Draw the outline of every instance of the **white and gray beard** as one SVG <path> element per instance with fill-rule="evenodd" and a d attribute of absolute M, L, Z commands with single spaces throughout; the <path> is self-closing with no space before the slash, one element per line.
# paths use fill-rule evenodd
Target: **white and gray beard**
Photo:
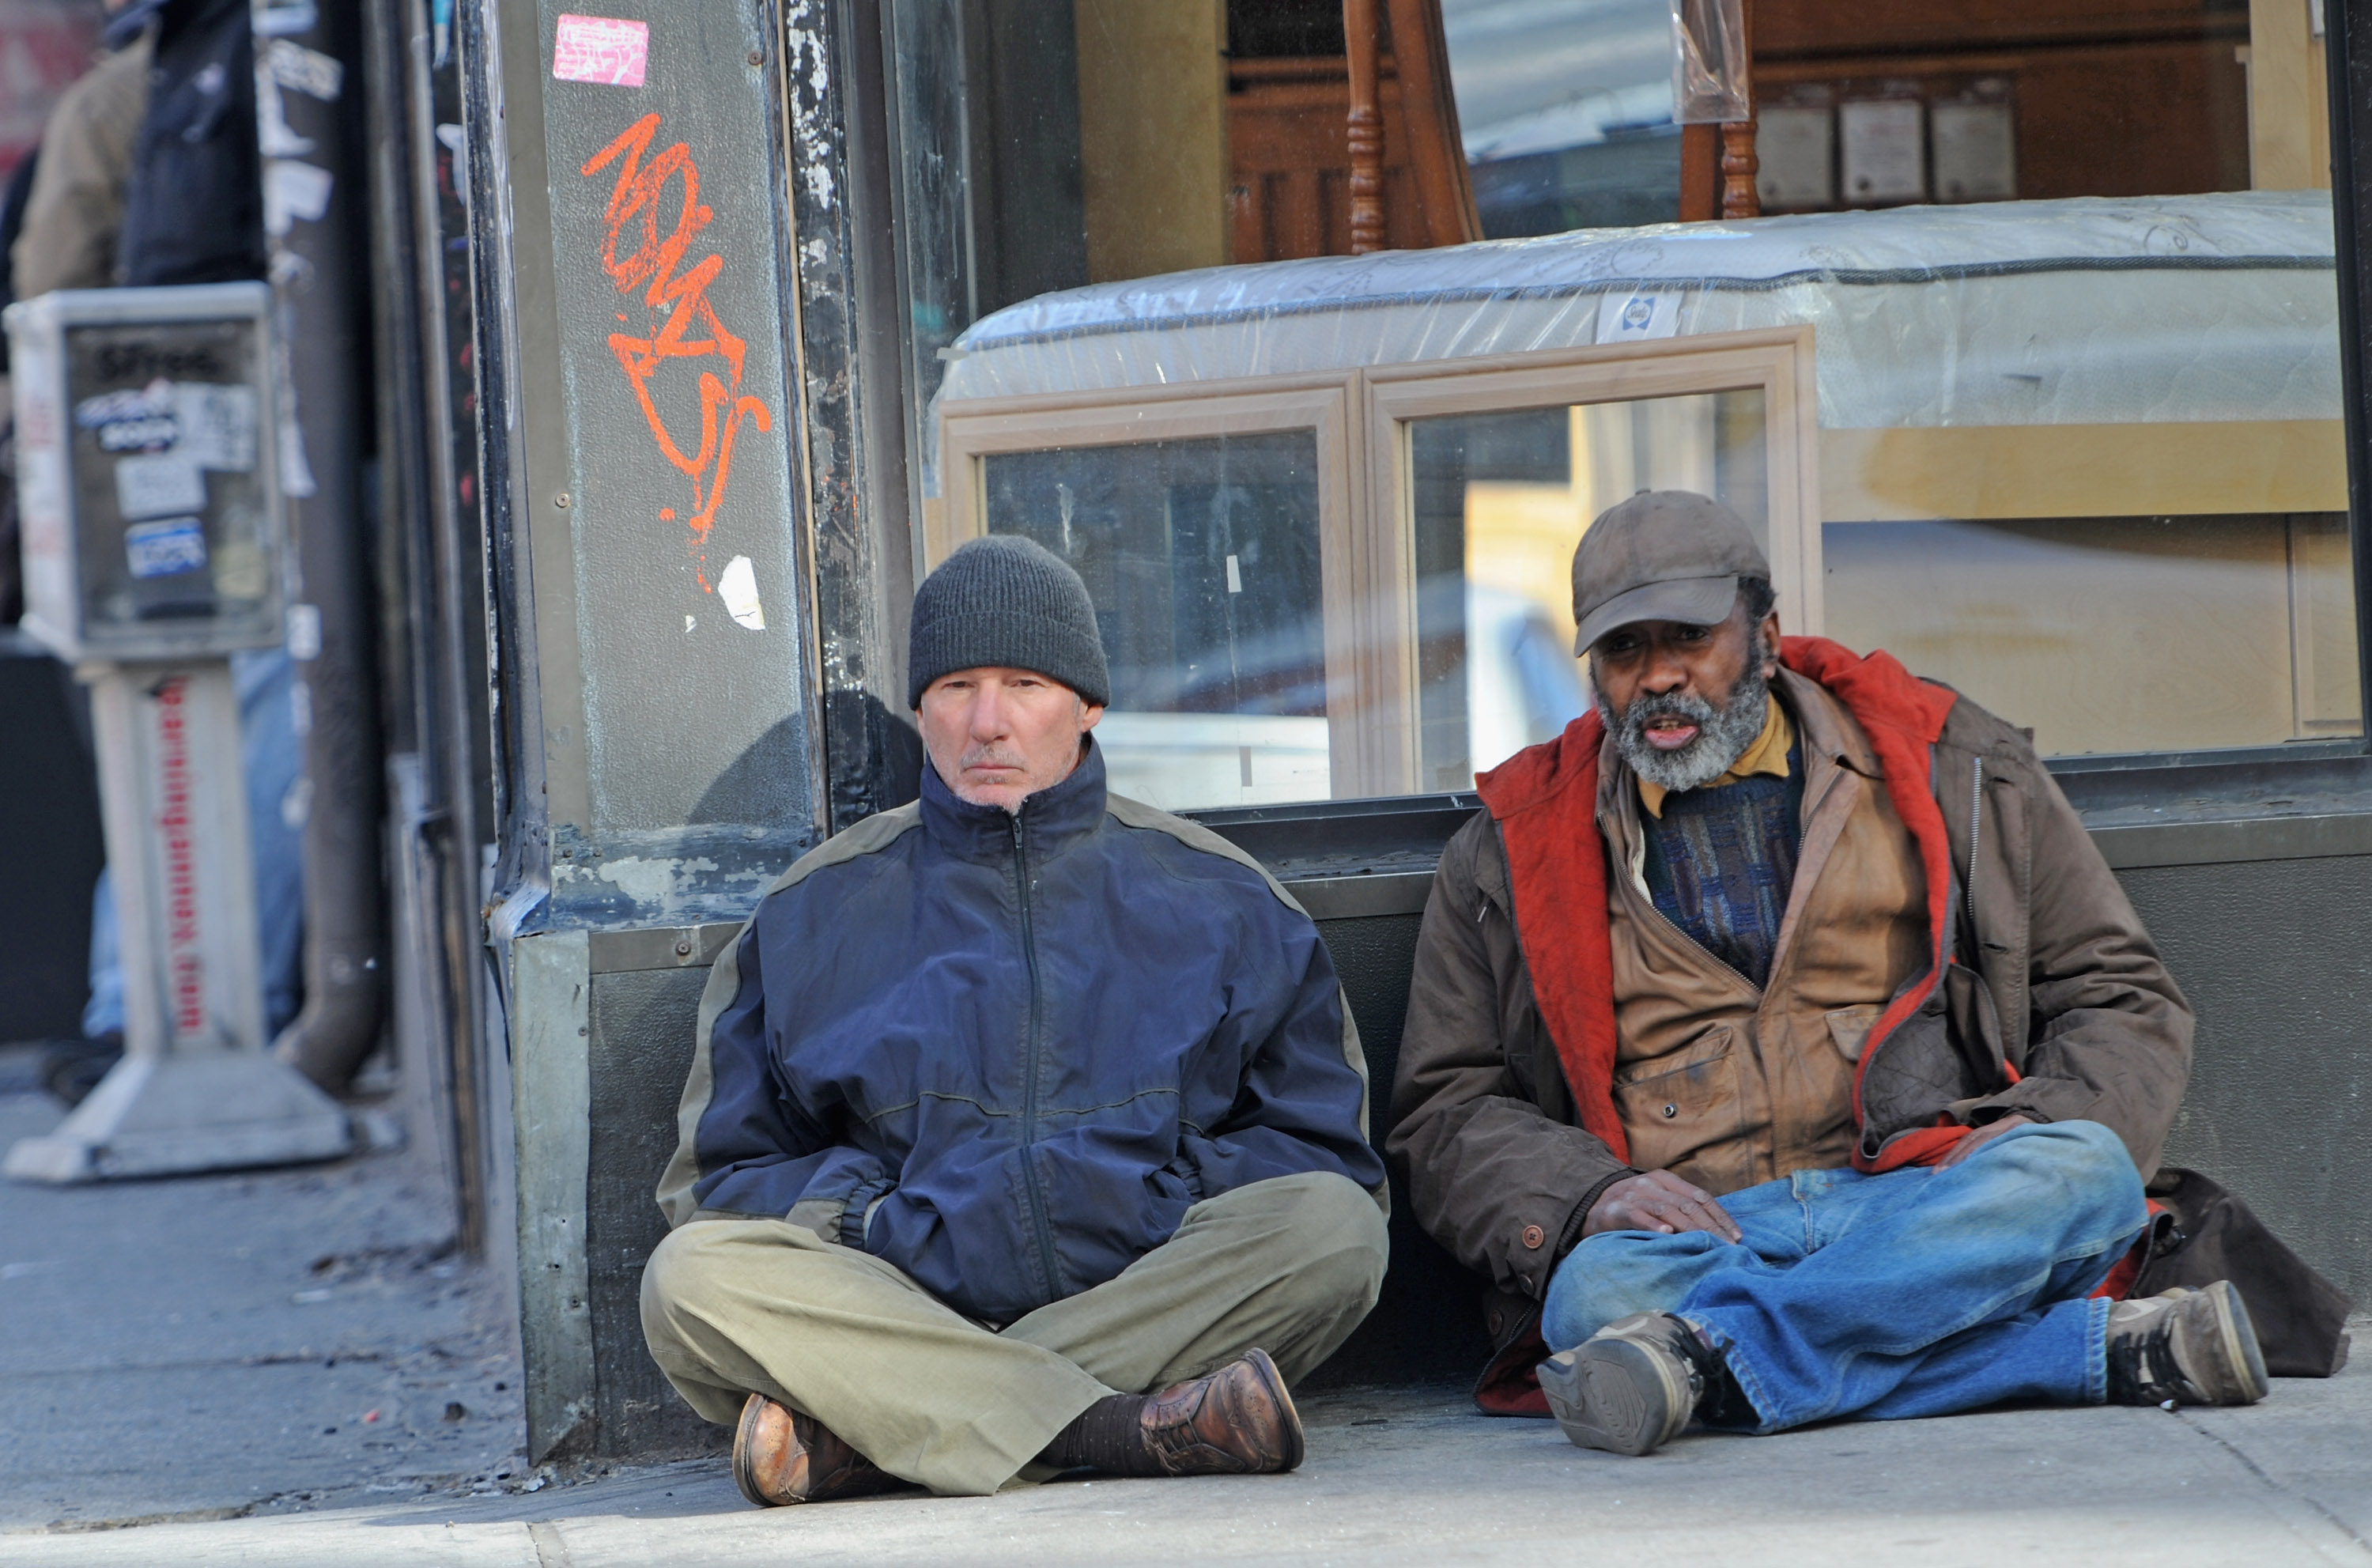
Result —
<path fill-rule="evenodd" d="M 1600 696 L 1599 711 L 1621 755 L 1639 778 L 1674 793 L 1703 787 L 1730 769 L 1759 737 L 1767 720 L 1768 680 L 1762 674 L 1760 650 L 1735 687 L 1727 703 L 1718 709 L 1701 697 L 1685 694 L 1639 697 L 1626 714 L 1617 716 Z M 1659 750 L 1648 742 L 1645 733 L 1653 722 L 1662 728 L 1674 719 L 1698 726 L 1698 736 L 1675 752 Z"/>

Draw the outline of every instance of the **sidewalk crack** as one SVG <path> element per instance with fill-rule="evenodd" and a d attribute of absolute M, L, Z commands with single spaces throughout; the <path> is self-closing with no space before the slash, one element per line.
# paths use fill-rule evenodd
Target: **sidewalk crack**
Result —
<path fill-rule="evenodd" d="M 547 1521 L 537 1521 L 529 1524 L 529 1531 L 537 1554 L 538 1568 L 570 1568 L 570 1556 L 555 1524 Z"/>
<path fill-rule="evenodd" d="M 2201 1424 L 2186 1411 L 2176 1411 L 2177 1417 L 2189 1429 L 2222 1448 L 2267 1489 L 2281 1497 L 2311 1512 L 2367 1557 L 2372 1557 L 2372 1542 L 2317 1500 L 2277 1481 L 2241 1448 L 2219 1434 Z"/>

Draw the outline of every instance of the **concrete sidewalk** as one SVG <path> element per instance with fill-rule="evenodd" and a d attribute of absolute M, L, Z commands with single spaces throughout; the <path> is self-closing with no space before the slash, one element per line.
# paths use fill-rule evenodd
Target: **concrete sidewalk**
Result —
<path fill-rule="evenodd" d="M 1804 1563 L 1902 1559 L 1928 1567 L 1997 1563 L 2372 1564 L 2372 1376 L 2357 1371 L 2328 1383 L 2284 1382 L 2267 1405 L 2239 1411 L 2023 1411 L 1918 1423 L 1831 1426 L 1766 1439 L 1691 1437 L 1644 1461 L 1576 1450 L 1547 1423 L 1482 1420 L 1456 1389 L 1331 1396 L 1310 1401 L 1308 1462 L 1294 1476 L 1186 1481 L 1072 1481 L 978 1500 L 899 1495 L 798 1509 L 756 1511 L 742 1504 L 714 1458 L 503 1498 L 400 1503 L 297 1515 L 50 1537 L 0 1536 L 0 1561 L 76 1568 L 322 1563 L 347 1568 L 602 1568 L 613 1564 L 939 1563 L 1059 1565 L 1218 1561 L 1255 1563 Z"/>
<path fill-rule="evenodd" d="M 506 1295 L 478 1268 L 448 1256 L 450 1224 L 443 1200 L 407 1156 L 380 1154 L 306 1168 L 62 1189 L 0 1183 L 0 1532 L 160 1516 L 251 1512 L 525 1481 L 520 1388 Z M 29 1085 L 29 1060 L 0 1060 L 0 1144 L 52 1128 L 64 1109 Z M 23 1546 L 0 1534 L 0 1561 Z"/>
<path fill-rule="evenodd" d="M 1909 1554 L 1924 1568 L 1960 1563 L 2372 1563 L 2372 1361 L 2330 1382 L 2281 1381 L 2266 1404 L 2242 1411 L 2025 1410 L 1919 1423 L 1829 1426 L 1767 1439 L 1692 1436 L 1644 1461 L 1575 1450 L 1549 1423 L 1482 1420 L 1457 1388 L 1335 1394 L 1308 1400 L 1308 1462 L 1291 1477 L 1184 1481 L 1072 1481 L 978 1500 L 901 1495 L 800 1509 L 755 1511 L 738 1498 L 718 1458 L 616 1471 L 526 1467 L 504 1291 L 445 1253 L 436 1201 L 401 1158 L 378 1156 L 304 1170 L 70 1190 L 0 1189 L 0 1564 L 588 1568 L 610 1563 L 1012 1563 L 1023 1568 L 1114 1562 L 1634 1562 L 1793 1564 Z M 0 1093 L 0 1140 L 46 1129 L 59 1113 L 44 1097 Z"/>

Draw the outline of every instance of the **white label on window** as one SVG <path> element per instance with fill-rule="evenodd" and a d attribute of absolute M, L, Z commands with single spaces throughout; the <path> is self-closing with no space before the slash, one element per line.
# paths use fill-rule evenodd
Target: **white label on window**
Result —
<path fill-rule="evenodd" d="M 1669 338 L 1677 333 L 1680 296 L 1676 293 L 1611 293 L 1601 296 L 1597 330 L 1598 343 Z"/>
<path fill-rule="evenodd" d="M 1760 163 L 1757 183 L 1761 202 L 1766 209 L 1775 210 L 1827 207 L 1835 202 L 1834 153 L 1834 115 L 1829 108 L 1773 106 L 1760 112 L 1755 148 Z"/>
<path fill-rule="evenodd" d="M 2010 106 L 2005 103 L 1936 104 L 1930 110 L 1936 196 L 1943 203 L 2015 199 L 2017 193 L 2013 120 Z"/>
<path fill-rule="evenodd" d="M 203 569 L 208 559 L 202 524 L 194 516 L 132 526 L 124 532 L 129 573 L 136 580 L 173 575 Z"/>
<path fill-rule="evenodd" d="M 1229 554 L 1225 558 L 1226 575 L 1228 594 L 1234 595 L 1242 593 L 1242 587 L 1238 559 L 1236 554 Z"/>
<path fill-rule="evenodd" d="M 129 519 L 155 517 L 169 514 L 202 511 L 206 504 L 204 482 L 200 469 L 180 451 L 120 458 L 115 466 L 114 478 L 120 514 Z"/>
<path fill-rule="evenodd" d="M 1838 110 L 1842 147 L 1843 198 L 1850 203 L 1915 201 L 1925 196 L 1924 104 L 1915 100 L 1867 100 L 1845 103 Z"/>

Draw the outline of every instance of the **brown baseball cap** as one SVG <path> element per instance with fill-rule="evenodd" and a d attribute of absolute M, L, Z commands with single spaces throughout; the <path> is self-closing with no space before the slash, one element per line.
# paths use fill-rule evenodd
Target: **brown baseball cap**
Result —
<path fill-rule="evenodd" d="M 1599 638 L 1622 626 L 1642 621 L 1669 621 L 1702 625 L 1717 624 L 1729 615 L 1741 577 L 1770 578 L 1769 564 L 1747 524 L 1732 509 L 1707 496 L 1687 491 L 1643 491 L 1602 513 L 1584 533 L 1572 567 L 1575 616 L 1578 625 L 1575 654 L 1583 656 Z"/>

